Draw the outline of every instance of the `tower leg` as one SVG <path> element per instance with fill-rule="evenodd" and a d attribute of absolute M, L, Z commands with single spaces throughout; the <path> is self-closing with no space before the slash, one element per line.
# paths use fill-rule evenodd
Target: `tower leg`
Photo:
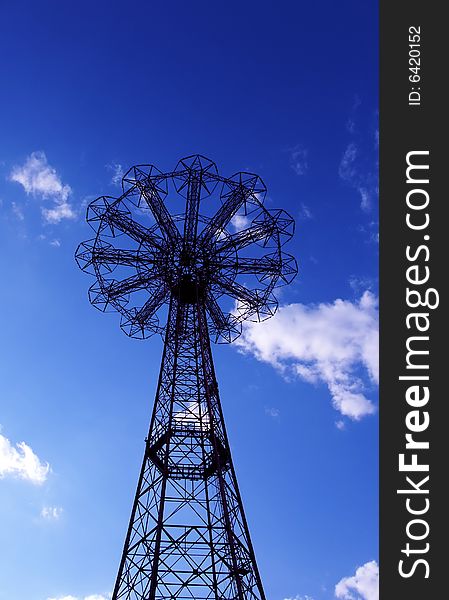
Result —
<path fill-rule="evenodd" d="M 224 600 L 265 599 L 233 466 L 215 376 L 204 306 L 200 303 L 186 304 L 171 296 L 164 349 L 155 403 L 140 476 L 113 596 L 113 600 L 142 600 L 203 599 Z"/>

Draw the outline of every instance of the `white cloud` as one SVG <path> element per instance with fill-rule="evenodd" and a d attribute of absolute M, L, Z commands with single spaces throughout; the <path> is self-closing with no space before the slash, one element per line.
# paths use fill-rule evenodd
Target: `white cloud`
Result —
<path fill-rule="evenodd" d="M 366 291 L 358 302 L 337 299 L 332 303 L 315 305 L 293 304 L 281 306 L 274 317 L 262 323 L 244 323 L 242 336 L 235 343 L 241 351 L 252 354 L 259 360 L 271 364 L 287 377 L 295 376 L 309 383 L 324 383 L 328 386 L 334 407 L 343 415 L 356 421 L 375 411 L 375 407 L 365 395 L 366 381 L 378 384 L 378 319 L 377 300 L 371 292 Z"/>
<path fill-rule="evenodd" d="M 301 176 L 305 174 L 309 167 L 308 162 L 308 150 L 299 144 L 290 149 L 290 165 L 297 175 Z"/>
<path fill-rule="evenodd" d="M 56 239 L 53 239 L 53 240 L 49 242 L 51 246 L 58 247 L 62 246 L 61 245 L 61 244 L 60 240 Z"/>
<path fill-rule="evenodd" d="M 112 163 L 105 166 L 112 172 L 111 184 L 112 183 L 115 185 L 120 186 L 122 182 L 122 179 L 124 175 L 124 171 L 122 165 L 118 163 Z"/>
<path fill-rule="evenodd" d="M 232 217 L 231 222 L 231 223 L 233 227 L 237 232 L 242 230 L 246 228 L 250 225 L 250 221 L 248 217 L 244 215 L 240 214 L 237 214 Z"/>
<path fill-rule="evenodd" d="M 195 401 L 191 402 L 187 403 L 185 410 L 179 410 L 174 412 L 173 417 L 174 420 L 180 423 L 198 425 L 203 424 L 203 426 L 209 426 L 209 417 L 205 406 L 201 406 Z"/>
<path fill-rule="evenodd" d="M 51 208 L 41 207 L 42 215 L 47 223 L 55 224 L 64 219 L 72 219 L 76 217 L 76 213 L 68 200 L 72 192 L 71 188 L 68 184 L 64 184 L 54 168 L 48 164 L 46 156 L 44 152 L 33 152 L 26 160 L 23 165 L 14 167 L 10 174 L 10 180 L 19 183 L 24 189 L 27 194 L 42 200 L 53 200 L 53 205 Z"/>
<path fill-rule="evenodd" d="M 50 470 L 50 464 L 42 462 L 29 446 L 24 442 L 20 442 L 14 447 L 6 437 L 0 434 L 0 479 L 9 476 L 26 480 L 37 485 L 44 483 Z"/>
<path fill-rule="evenodd" d="M 76 218 L 76 214 L 70 204 L 66 202 L 61 202 L 54 207 L 50 209 L 44 208 L 41 209 L 45 221 L 50 224 L 55 224 L 59 223 L 62 219 L 72 219 Z"/>
<path fill-rule="evenodd" d="M 355 575 L 341 579 L 335 587 L 335 597 L 343 600 L 379 600 L 379 568 L 377 562 L 373 560 L 364 564 L 356 569 Z"/>
<path fill-rule="evenodd" d="M 47 507 L 43 507 L 40 514 L 43 519 L 50 520 L 59 520 L 62 515 L 63 511 L 63 509 L 64 508 L 55 506 L 56 507 L 49 506 L 45 506 Z"/>
<path fill-rule="evenodd" d="M 313 600 L 313 598 L 311 596 L 307 595 L 301 596 L 303 595 L 297 595 L 294 597 L 284 598 L 284 600 Z"/>

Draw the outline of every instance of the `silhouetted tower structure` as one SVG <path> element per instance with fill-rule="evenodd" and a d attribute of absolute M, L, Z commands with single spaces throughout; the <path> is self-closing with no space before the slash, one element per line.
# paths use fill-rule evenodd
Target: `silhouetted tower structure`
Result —
<path fill-rule="evenodd" d="M 243 319 L 260 321 L 273 315 L 278 305 L 272 291 L 277 285 L 290 282 L 297 273 L 295 258 L 282 252 L 283 243 L 293 235 L 294 221 L 283 210 L 268 210 L 264 205 L 265 186 L 258 176 L 241 172 L 228 179 L 219 175 L 215 164 L 199 154 L 181 160 L 173 172 L 163 173 L 153 166 L 141 165 L 131 168 L 122 179 L 123 193 L 119 198 L 102 197 L 89 204 L 87 219 L 96 232 L 95 238 L 80 245 L 75 256 L 81 268 L 97 276 L 89 292 L 91 303 L 102 310 L 113 309 L 121 314 L 121 328 L 132 337 L 145 338 L 156 332 L 163 333 L 165 341 L 155 402 L 140 475 L 112 600 L 140 600 L 205 599 L 222 600 L 265 599 L 233 466 L 214 371 L 210 341 L 231 342 L 239 335 Z M 165 312 L 166 325 L 161 328 L 158 316 Z"/>

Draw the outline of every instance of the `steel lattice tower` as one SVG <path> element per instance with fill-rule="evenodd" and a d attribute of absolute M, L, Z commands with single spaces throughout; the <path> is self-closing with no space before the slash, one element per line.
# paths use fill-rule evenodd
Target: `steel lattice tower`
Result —
<path fill-rule="evenodd" d="M 239 335 L 243 319 L 262 320 L 271 316 L 278 307 L 272 289 L 293 279 L 297 271 L 295 259 L 280 249 L 293 233 L 293 219 L 282 210 L 269 210 L 263 205 L 265 186 L 256 174 L 238 173 L 229 179 L 220 176 L 214 163 L 197 154 L 181 160 L 174 171 L 165 174 L 150 165 L 132 167 L 123 178 L 123 194 L 118 198 L 102 197 L 89 204 L 87 219 L 96 232 L 96 237 L 80 245 L 75 256 L 81 268 L 97 276 L 89 292 L 91 303 L 102 310 L 112 309 L 121 313 L 121 327 L 131 337 L 144 338 L 158 332 L 164 335 L 165 341 L 155 402 L 141 471 L 112 600 L 138 600 L 207 599 L 222 600 L 265 599 L 233 466 L 225 428 L 211 351 L 210 336 L 217 342 L 231 342 Z M 166 308 L 166 327 L 159 326 L 158 314 Z M 185 197 L 183 213 L 179 214 L 180 195 Z"/>

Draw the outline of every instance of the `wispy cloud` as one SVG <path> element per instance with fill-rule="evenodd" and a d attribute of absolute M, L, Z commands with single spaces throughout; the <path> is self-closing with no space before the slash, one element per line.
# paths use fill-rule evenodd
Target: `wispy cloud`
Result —
<path fill-rule="evenodd" d="M 25 217 L 24 214 L 22 207 L 17 204 L 14 200 L 11 204 L 11 208 L 14 215 L 19 221 L 23 221 Z"/>
<path fill-rule="evenodd" d="M 313 600 L 313 598 L 311 596 L 307 595 L 295 595 L 297 596 L 286 598 L 283 599 L 285 600 Z"/>
<path fill-rule="evenodd" d="M 343 180 L 348 181 L 352 180 L 356 175 L 355 162 L 358 154 L 358 150 L 356 145 L 353 141 L 347 147 L 344 153 L 339 166 L 339 175 Z"/>
<path fill-rule="evenodd" d="M 313 215 L 310 209 L 306 204 L 302 203 L 301 202 L 299 213 L 299 219 L 304 220 L 308 220 L 313 219 Z"/>
<path fill-rule="evenodd" d="M 379 568 L 377 562 L 373 560 L 364 564 L 356 569 L 355 575 L 341 579 L 335 587 L 335 597 L 342 600 L 379 600 Z"/>
<path fill-rule="evenodd" d="M 31 447 L 24 442 L 19 442 L 14 446 L 4 435 L 0 434 L 0 479 L 11 477 L 25 480 L 37 485 L 43 484 L 46 480 L 50 469 L 50 465 L 41 461 L 39 457 L 34 452 Z"/>
<path fill-rule="evenodd" d="M 365 169 L 361 166 L 362 160 L 359 146 L 354 142 L 350 142 L 347 146 L 344 152 L 340 163 L 338 172 L 341 179 L 359 192 L 360 198 L 360 207 L 366 212 L 370 211 L 378 196 L 378 189 L 377 174 Z"/>
<path fill-rule="evenodd" d="M 371 221 L 365 225 L 360 224 L 357 228 L 357 231 L 364 235 L 366 243 L 373 244 L 379 244 L 379 225 L 378 221 Z"/>
<path fill-rule="evenodd" d="M 378 189 L 378 129 L 373 130 L 372 124 L 369 129 L 360 126 L 361 119 L 362 101 L 357 95 L 351 110 L 351 114 L 346 124 L 346 128 L 351 137 L 343 152 L 338 171 L 339 178 L 358 192 L 360 199 L 360 205 L 363 211 L 369 212 L 377 205 Z M 372 122 L 372 110 L 368 121 Z"/>
<path fill-rule="evenodd" d="M 44 152 L 38 151 L 28 156 L 24 164 L 13 168 L 10 174 L 9 179 L 14 182 L 18 183 L 22 186 L 26 193 L 40 200 L 50 200 L 54 203 L 52 207 L 41 206 L 41 211 L 45 222 L 53 224 L 56 224 L 65 219 L 72 219 L 76 218 L 76 213 L 69 202 L 69 198 L 72 192 L 71 188 L 68 184 L 64 184 L 54 168 L 48 162 Z"/>
<path fill-rule="evenodd" d="M 358 295 L 364 291 L 368 290 L 372 291 L 375 285 L 375 279 L 368 277 L 360 277 L 353 275 L 349 279 L 349 284 L 354 293 Z"/>
<path fill-rule="evenodd" d="M 346 123 L 346 128 L 350 134 L 354 133 L 356 128 L 355 121 L 351 118 L 349 118 Z"/>
<path fill-rule="evenodd" d="M 376 411 L 374 405 L 365 395 L 367 387 L 378 383 L 378 319 L 377 298 L 367 290 L 357 302 L 338 299 L 331 303 L 315 305 L 293 304 L 281 306 L 274 317 L 262 323 L 245 323 L 242 336 L 235 342 L 240 351 L 254 355 L 259 360 L 269 363 L 287 377 L 296 377 L 313 384 L 324 383 L 328 387 L 334 408 L 344 415 L 356 421 Z"/>
<path fill-rule="evenodd" d="M 308 151 L 302 144 L 298 144 L 289 150 L 290 156 L 290 166 L 299 177 L 305 174 L 309 167 L 308 158 Z"/>
<path fill-rule="evenodd" d="M 119 163 L 113 163 L 106 165 L 106 168 L 111 171 L 112 171 L 111 183 L 117 186 L 120 186 L 123 178 L 124 172 L 122 165 Z"/>
<path fill-rule="evenodd" d="M 43 519 L 48 520 L 59 520 L 61 517 L 63 513 L 63 509 L 62 507 L 54 506 L 46 506 L 42 508 L 40 515 Z"/>
<path fill-rule="evenodd" d="M 265 414 L 270 417 L 274 418 L 278 418 L 280 415 L 280 410 L 277 408 L 274 407 L 268 408 L 269 407 L 265 408 Z"/>

